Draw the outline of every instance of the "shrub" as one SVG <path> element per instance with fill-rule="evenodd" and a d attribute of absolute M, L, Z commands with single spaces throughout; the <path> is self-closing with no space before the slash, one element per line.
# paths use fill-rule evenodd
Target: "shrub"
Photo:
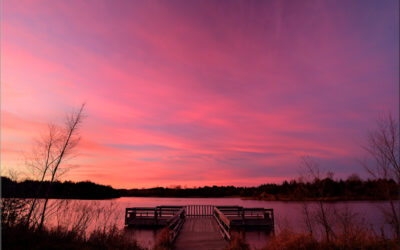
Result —
<path fill-rule="evenodd" d="M 14 249 L 16 250 L 23 249 L 82 249 L 89 250 L 102 249 L 106 250 L 110 249 L 125 249 L 140 250 L 142 249 L 135 240 L 127 239 L 120 230 L 116 229 L 115 227 L 108 231 L 94 231 L 86 238 L 79 232 L 72 230 L 67 230 L 60 227 L 49 230 L 45 228 L 41 229 L 36 229 L 19 224 L 11 227 L 7 226 L 2 228 L 2 249 Z"/>
<path fill-rule="evenodd" d="M 173 243 L 170 236 L 171 231 L 167 228 L 164 228 L 160 233 L 157 238 L 157 240 L 155 244 L 154 250 L 169 250 L 173 249 Z"/>
<path fill-rule="evenodd" d="M 239 233 L 234 233 L 233 232 L 232 237 L 227 248 L 227 250 L 250 250 L 250 246 L 249 245 L 245 240 L 243 236 L 243 234 Z"/>
<path fill-rule="evenodd" d="M 263 250 L 278 250 L 294 249 L 303 250 L 314 249 L 318 249 L 318 241 L 309 234 L 299 233 L 294 233 L 289 230 L 284 230 L 281 232 L 276 236 L 271 237 L 271 238 L 266 247 L 263 248 Z"/>
<path fill-rule="evenodd" d="M 288 249 L 305 250 L 311 249 L 320 250 L 354 250 L 363 249 L 390 250 L 399 249 L 396 240 L 388 239 L 374 235 L 373 233 L 367 230 L 358 232 L 357 234 L 341 234 L 336 236 L 333 240 L 329 241 L 323 240 L 319 241 L 310 234 L 299 233 L 295 233 L 289 230 L 284 230 L 277 235 L 272 237 L 267 244 L 262 250 L 290 250 Z"/>

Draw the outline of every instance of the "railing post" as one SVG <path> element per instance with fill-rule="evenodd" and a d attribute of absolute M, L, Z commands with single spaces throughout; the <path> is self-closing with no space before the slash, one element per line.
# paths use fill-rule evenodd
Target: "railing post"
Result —
<path fill-rule="evenodd" d="M 242 208 L 242 223 L 244 226 L 245 222 L 245 210 L 246 209 Z"/>
<path fill-rule="evenodd" d="M 127 222 L 128 208 L 126 208 L 125 213 L 125 225 L 129 224 Z"/>
<path fill-rule="evenodd" d="M 273 229 L 272 227 L 273 233 L 274 234 L 275 234 L 274 225 L 274 212 L 272 208 L 271 213 L 272 221 L 272 225 Z"/>

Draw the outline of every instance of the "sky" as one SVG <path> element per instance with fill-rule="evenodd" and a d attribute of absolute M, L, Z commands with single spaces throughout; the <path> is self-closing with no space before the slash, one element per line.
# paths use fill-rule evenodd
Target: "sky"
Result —
<path fill-rule="evenodd" d="M 302 171 L 301 157 L 307 155 L 319 162 L 322 170 L 334 172 L 336 178 L 345 178 L 353 173 L 368 177 L 360 162 L 366 153 L 362 150 L 368 131 L 374 128 L 376 120 L 386 113 L 399 111 L 399 49 L 398 0 L 375 0 L 235 1 L 196 1 L 52 0 L 22 1 L 2 0 L 1 6 L 1 171 L 17 171 L 27 178 L 24 158 L 31 153 L 33 141 L 46 131 L 48 123 L 62 124 L 64 117 L 85 102 L 85 119 L 80 129 L 81 141 L 75 151 L 76 156 L 63 165 L 70 170 L 62 179 L 77 181 L 87 180 L 120 188 L 126 188 L 180 185 L 184 187 L 211 185 L 253 186 L 297 178 Z"/>

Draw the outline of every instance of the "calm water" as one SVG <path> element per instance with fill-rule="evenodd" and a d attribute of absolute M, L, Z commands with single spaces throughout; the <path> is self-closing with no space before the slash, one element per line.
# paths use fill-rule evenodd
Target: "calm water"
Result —
<path fill-rule="evenodd" d="M 304 221 L 303 211 L 304 203 L 298 202 L 265 201 L 251 200 L 243 200 L 239 198 L 158 198 L 124 197 L 117 199 L 97 201 L 78 200 L 70 201 L 69 206 L 73 207 L 68 215 L 58 216 L 58 218 L 67 217 L 71 220 L 77 220 L 72 215 L 78 211 L 86 211 L 83 209 L 88 209 L 86 214 L 92 213 L 96 213 L 95 219 L 90 220 L 88 230 L 103 224 L 106 217 L 107 223 L 116 224 L 119 228 L 124 229 L 124 214 L 126 207 L 153 207 L 161 205 L 188 205 L 192 204 L 197 205 L 237 205 L 245 207 L 256 207 L 273 208 L 275 215 L 275 232 L 288 228 L 294 231 L 301 232 L 307 231 Z M 388 206 L 388 202 L 384 202 L 356 201 L 358 202 L 340 202 L 330 203 L 326 205 L 333 216 L 335 211 L 341 212 L 348 211 L 352 213 L 352 217 L 358 223 L 363 223 L 363 226 L 370 228 L 379 233 L 383 230 L 388 234 L 390 233 L 390 226 L 386 224 L 381 211 Z M 142 246 L 151 247 L 154 243 L 156 239 L 158 230 L 141 230 L 129 228 L 125 230 L 128 235 L 137 239 Z M 264 246 L 269 236 L 262 232 L 245 232 L 245 237 L 252 247 L 256 248 Z M 312 214 L 313 209 L 317 209 L 317 203 L 311 202 L 306 202 Z M 97 209 L 90 210 L 89 207 L 93 207 L 93 203 Z M 55 223 L 55 215 L 53 215 L 52 223 Z M 319 231 L 318 226 L 315 226 L 315 232 Z M 109 214 L 103 218 L 103 213 Z M 334 224 L 338 222 L 333 221 Z"/>

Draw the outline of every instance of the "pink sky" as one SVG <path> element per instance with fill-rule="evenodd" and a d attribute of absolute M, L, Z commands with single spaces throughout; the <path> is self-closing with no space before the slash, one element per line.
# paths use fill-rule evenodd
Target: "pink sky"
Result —
<path fill-rule="evenodd" d="M 63 178 L 77 181 L 88 180 L 121 188 L 164 186 L 243 185 L 250 186 L 296 178 L 300 173 L 300 156 L 307 155 L 317 158 L 323 169 L 335 172 L 337 177 L 346 177 L 352 173 L 366 176 L 359 162 L 366 133 L 383 113 L 391 111 L 398 113 L 398 74 L 398 1 L 190 1 L 82 1 L 78 0 L 20 1 L 3 0 L 1 9 L 1 166 L 3 171 L 10 169 L 24 171 L 24 154 L 28 154 L 34 138 L 41 134 L 48 122 L 62 122 L 64 115 L 86 101 L 86 117 L 81 130 L 82 139 L 76 158 L 68 163 L 75 167 Z"/>

